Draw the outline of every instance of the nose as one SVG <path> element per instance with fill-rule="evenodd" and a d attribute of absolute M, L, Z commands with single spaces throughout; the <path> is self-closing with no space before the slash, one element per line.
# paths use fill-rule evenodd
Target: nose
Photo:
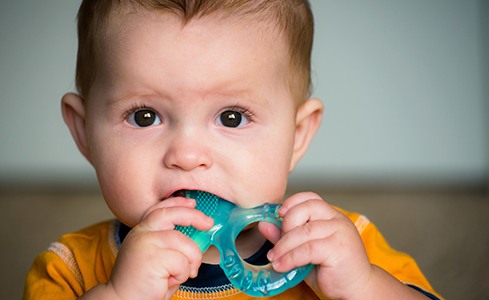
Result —
<path fill-rule="evenodd" d="M 212 165 L 212 157 L 207 141 L 197 134 L 180 133 L 169 139 L 169 145 L 163 159 L 165 167 L 171 169 L 179 169 L 185 171 L 191 171 L 195 169 L 209 169 Z"/>

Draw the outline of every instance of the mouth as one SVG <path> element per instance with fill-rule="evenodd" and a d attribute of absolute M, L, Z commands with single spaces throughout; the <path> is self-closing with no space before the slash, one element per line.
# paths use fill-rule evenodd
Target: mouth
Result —
<path fill-rule="evenodd" d="M 212 193 L 203 190 L 197 189 L 181 189 L 175 191 L 166 198 L 167 199 L 168 199 L 176 197 L 181 197 L 185 198 L 194 199 L 197 194 L 207 194 L 212 195 Z"/>
<path fill-rule="evenodd" d="M 179 189 L 181 190 L 177 190 L 171 194 L 165 199 L 170 199 L 176 197 L 181 197 L 189 199 L 208 199 L 204 201 L 206 201 L 209 199 L 216 199 L 216 198 L 224 200 L 224 199 L 219 196 L 209 192 L 203 190 L 193 189 Z"/>
<path fill-rule="evenodd" d="M 183 190 L 178 190 L 172 193 L 168 198 L 178 197 L 182 197 L 187 198 L 187 192 L 190 190 L 181 189 Z"/>
<path fill-rule="evenodd" d="M 192 189 L 187 189 L 182 189 L 176 190 L 164 199 L 163 197 L 163 201 L 171 198 L 180 197 L 190 199 L 195 199 L 197 202 L 197 207 L 202 206 L 202 203 L 212 203 L 218 200 L 224 201 L 233 202 L 224 198 L 220 195 L 211 192 L 206 190 L 196 188 Z"/>

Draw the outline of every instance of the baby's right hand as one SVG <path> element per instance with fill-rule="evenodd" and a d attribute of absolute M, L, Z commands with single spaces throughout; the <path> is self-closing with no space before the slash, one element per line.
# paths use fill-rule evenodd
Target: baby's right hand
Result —
<path fill-rule="evenodd" d="M 195 209 L 195 200 L 182 198 L 170 198 L 152 207 L 144 217 L 142 221 L 129 232 L 121 246 L 109 282 L 103 287 L 99 286 L 88 293 L 97 292 L 107 295 L 111 295 L 110 299 L 169 299 L 182 283 L 188 279 L 196 276 L 202 261 L 202 254 L 196 243 L 180 232 L 173 230 L 175 225 L 192 226 L 200 230 L 209 230 L 213 224 L 213 219 Z"/>

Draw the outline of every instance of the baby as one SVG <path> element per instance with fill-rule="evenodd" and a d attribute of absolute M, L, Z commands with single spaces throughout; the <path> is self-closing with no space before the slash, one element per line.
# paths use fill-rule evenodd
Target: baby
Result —
<path fill-rule="evenodd" d="M 304 282 L 273 298 L 282 299 L 436 299 L 434 292 L 412 258 L 391 249 L 374 226 L 365 217 L 334 208 L 313 192 L 298 193 L 284 200 L 288 176 L 305 153 L 321 121 L 323 106 L 319 99 L 310 99 L 310 62 L 313 34 L 312 14 L 307 0 L 83 0 L 78 17 L 79 44 L 76 76 L 78 93 L 67 93 L 62 100 L 62 113 L 78 148 L 95 169 L 104 199 L 117 220 L 101 223 L 62 237 L 37 258 L 26 280 L 24 299 L 179 299 L 215 298 L 242 299 L 248 297 L 229 283 L 218 266 L 219 254 L 214 247 L 202 254 L 195 242 L 173 228 L 177 225 L 193 226 L 200 230 L 209 230 L 214 220 L 195 209 L 196 201 L 181 196 L 185 190 L 200 190 L 217 195 L 241 207 L 250 208 L 266 203 L 284 203 L 279 212 L 283 218 L 282 231 L 266 222 L 247 227 L 239 236 L 237 245 L 240 255 L 255 263 L 270 260 L 275 271 L 286 272 L 301 265 L 314 264 L 314 269 Z"/>

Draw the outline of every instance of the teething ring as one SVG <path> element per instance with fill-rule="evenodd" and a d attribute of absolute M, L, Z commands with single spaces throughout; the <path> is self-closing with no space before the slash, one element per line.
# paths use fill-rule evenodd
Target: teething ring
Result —
<path fill-rule="evenodd" d="M 313 269 L 312 265 L 301 266 L 285 273 L 276 272 L 270 263 L 260 266 L 247 263 L 238 253 L 236 247 L 236 239 L 243 229 L 250 224 L 262 221 L 269 222 L 281 228 L 282 220 L 278 214 L 279 204 L 267 204 L 249 209 L 241 208 L 212 194 L 199 191 L 187 191 L 187 197 L 196 199 L 198 209 L 214 219 L 214 225 L 209 231 L 201 232 L 192 227 L 184 227 L 178 226 L 174 229 L 181 231 L 195 241 L 204 253 L 210 245 L 214 245 L 219 251 L 221 256 L 220 266 L 231 283 L 246 294 L 256 297 L 274 296 L 300 283 L 309 273 Z"/>

